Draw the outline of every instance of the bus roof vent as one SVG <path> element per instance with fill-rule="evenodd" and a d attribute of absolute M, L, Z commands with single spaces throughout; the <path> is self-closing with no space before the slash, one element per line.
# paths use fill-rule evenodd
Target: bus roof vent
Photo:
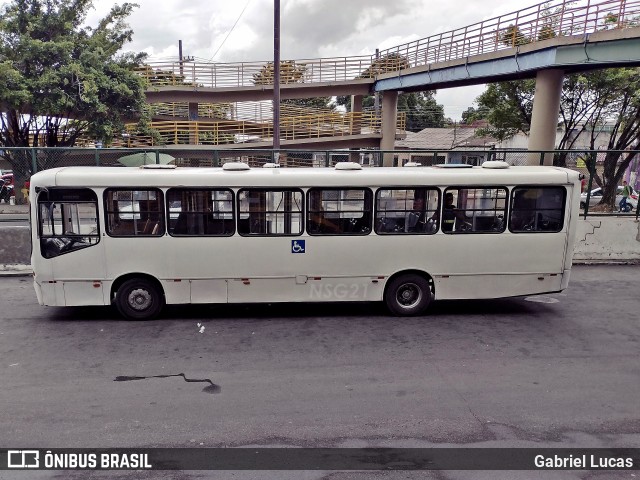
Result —
<path fill-rule="evenodd" d="M 354 162 L 337 162 L 335 166 L 335 170 L 361 170 L 362 166 L 358 163 Z"/>
<path fill-rule="evenodd" d="M 433 166 L 437 168 L 454 169 L 459 169 L 472 168 L 472 165 L 468 164 L 448 163 L 444 163 L 446 164 L 436 164 Z"/>
<path fill-rule="evenodd" d="M 224 171 L 243 171 L 250 170 L 250 168 L 248 164 L 241 162 L 227 162 L 229 163 L 225 163 L 222 167 Z"/>
<path fill-rule="evenodd" d="M 503 161 L 484 161 L 486 162 L 482 163 L 482 168 L 495 169 L 505 169 L 509 168 L 509 164 Z"/>
<path fill-rule="evenodd" d="M 265 163 L 263 166 L 263 168 L 280 168 L 280 165 L 276 163 L 268 162 L 270 163 Z"/>
<path fill-rule="evenodd" d="M 143 164 L 145 165 L 140 165 L 140 167 L 138 168 L 145 169 L 167 169 L 169 170 L 177 168 L 176 165 L 172 164 Z"/>

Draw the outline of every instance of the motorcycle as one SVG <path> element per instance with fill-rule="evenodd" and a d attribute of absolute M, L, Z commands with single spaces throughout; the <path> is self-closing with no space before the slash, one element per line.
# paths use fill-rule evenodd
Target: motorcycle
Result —
<path fill-rule="evenodd" d="M 14 190 L 14 186 L 8 182 L 0 179 L 0 202 L 4 201 L 6 203 L 10 203 L 10 197 L 15 196 Z"/>

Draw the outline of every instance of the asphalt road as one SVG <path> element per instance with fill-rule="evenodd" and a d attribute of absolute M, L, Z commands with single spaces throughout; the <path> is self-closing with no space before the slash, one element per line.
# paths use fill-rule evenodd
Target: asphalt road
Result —
<path fill-rule="evenodd" d="M 169 309 L 162 319 L 148 322 L 122 322 L 110 308 L 50 308 L 37 305 L 30 277 L 0 277 L 0 447 L 210 447 L 233 446 L 375 447 L 479 446 L 484 447 L 640 447 L 640 266 L 576 266 L 569 289 L 562 294 L 503 300 L 434 303 L 427 317 L 393 319 L 377 304 L 329 304 L 182 307 Z M 147 472 L 125 478 L 246 478 L 311 479 L 430 478 L 441 479 L 550 478 L 634 478 L 630 472 L 540 472 L 457 472 L 281 472 L 277 475 L 254 472 Z M 113 472 L 32 473 L 0 472 L 0 478 L 122 478 Z"/>

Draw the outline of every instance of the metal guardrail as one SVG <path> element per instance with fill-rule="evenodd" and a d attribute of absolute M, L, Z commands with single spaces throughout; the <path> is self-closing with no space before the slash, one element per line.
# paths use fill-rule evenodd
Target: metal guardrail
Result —
<path fill-rule="evenodd" d="M 494 52 L 555 37 L 571 35 L 584 35 L 601 30 L 626 28 L 638 25 L 640 16 L 640 0 L 563 0 L 542 3 L 477 23 L 410 42 L 380 51 L 377 55 L 288 60 L 282 61 L 281 74 L 281 84 L 343 82 L 361 78 L 374 78 L 379 74 L 482 54 Z M 151 62 L 138 71 L 152 87 L 169 86 L 181 86 L 222 88 L 273 84 L 273 63 L 268 61 L 227 63 L 202 63 L 184 60 L 168 62 Z"/>
<path fill-rule="evenodd" d="M 151 106 L 152 112 L 156 115 L 176 117 L 176 120 L 155 120 L 146 125 L 157 133 L 156 137 L 138 132 L 138 123 L 125 124 L 124 134 L 117 136 L 106 146 L 132 148 L 172 145 L 221 145 L 251 141 L 271 141 L 273 137 L 272 117 L 264 118 L 256 113 L 254 119 L 246 112 L 240 115 L 227 104 L 198 104 L 198 114 L 206 112 L 201 116 L 212 120 L 187 120 L 189 116 L 188 103 L 164 103 Z M 382 127 L 382 112 L 367 110 L 360 112 L 344 112 L 306 108 L 293 106 L 286 106 L 280 118 L 280 139 L 285 140 L 302 140 L 365 134 L 380 134 Z M 407 112 L 397 112 L 396 130 L 406 131 Z M 95 146 L 95 140 L 87 136 L 77 138 L 76 145 L 82 147 Z M 47 140 L 44 134 L 34 134 L 30 138 L 30 144 L 46 144 Z"/>
<path fill-rule="evenodd" d="M 570 150 L 536 151 L 505 149 L 479 149 L 475 148 L 447 150 L 401 150 L 385 151 L 368 149 L 314 150 L 282 149 L 278 151 L 259 149 L 226 149 L 201 148 L 195 150 L 173 146 L 161 148 L 150 147 L 137 149 L 115 148 L 8 148 L 1 150 L 2 168 L 13 168 L 17 184 L 35 172 L 53 167 L 78 165 L 89 166 L 121 166 L 118 158 L 137 152 L 147 152 L 149 163 L 160 163 L 160 153 L 172 155 L 177 166 L 202 167 L 216 167 L 232 161 L 242 161 L 253 167 L 260 167 L 267 163 L 277 162 L 283 167 L 295 168 L 308 167 L 329 167 L 343 161 L 356 161 L 367 167 L 381 166 L 385 157 L 392 156 L 396 165 L 401 166 L 410 161 L 426 165 L 445 163 L 464 163 L 478 165 L 487 160 L 502 160 L 511 165 L 528 165 L 532 154 L 538 157 L 541 164 L 547 154 L 565 157 L 566 166 L 584 174 L 583 190 L 588 194 L 585 199 L 586 207 L 581 214 L 587 216 L 608 214 L 590 211 L 590 198 L 588 192 L 595 188 L 594 173 L 602 175 L 604 167 L 602 161 L 609 152 L 620 154 L 621 158 L 631 154 L 640 155 L 636 151 Z M 620 214 L 639 218 L 640 214 L 640 201 L 634 211 Z M 16 193 L 20 202 L 20 188 L 16 187 Z M 633 187 L 638 190 L 640 177 Z M 640 161 L 637 157 L 635 165 Z"/>
<path fill-rule="evenodd" d="M 467 26 L 390 48 L 380 52 L 380 57 L 399 56 L 407 60 L 409 68 L 493 52 L 557 37 L 573 35 L 583 35 L 602 30 L 631 27 L 639 25 L 640 13 L 640 0 L 628 0 L 580 1 L 562 0 L 564 1 L 546 2 Z"/>
<path fill-rule="evenodd" d="M 137 123 L 126 124 L 124 135 L 115 137 L 110 146 L 132 148 L 171 145 L 221 145 L 233 143 L 243 143 L 249 141 L 271 141 L 273 137 L 273 125 L 271 120 L 256 120 L 252 121 L 228 119 L 190 121 L 186 120 L 151 121 L 148 126 L 157 133 L 156 137 L 139 133 Z M 331 137 L 342 137 L 363 134 L 381 134 L 382 115 L 373 111 L 355 112 L 320 112 L 295 115 L 280 116 L 280 139 L 285 140 L 294 140 L 315 139 Z M 399 112 L 397 118 L 396 129 L 404 131 L 406 128 L 406 112 Z M 90 146 L 95 142 L 89 137 L 79 139 L 78 146 Z"/>

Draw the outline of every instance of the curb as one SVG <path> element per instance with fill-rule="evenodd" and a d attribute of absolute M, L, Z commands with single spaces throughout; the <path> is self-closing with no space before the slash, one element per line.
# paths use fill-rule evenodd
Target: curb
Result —
<path fill-rule="evenodd" d="M 33 276 L 33 271 L 31 265 L 13 264 L 8 265 L 0 265 L 0 277 L 26 276 Z"/>

